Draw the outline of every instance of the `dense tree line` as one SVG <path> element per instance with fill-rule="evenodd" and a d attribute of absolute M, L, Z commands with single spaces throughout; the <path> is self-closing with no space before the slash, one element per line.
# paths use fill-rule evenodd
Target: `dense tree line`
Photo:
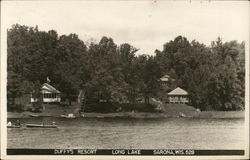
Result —
<path fill-rule="evenodd" d="M 162 71 L 166 71 L 169 75 L 175 79 L 175 85 L 179 86 L 185 89 L 189 92 L 189 97 L 193 106 L 202 110 L 239 110 L 244 109 L 244 101 L 245 67 L 244 69 L 245 61 L 244 54 L 245 56 L 245 45 L 242 41 L 241 45 L 235 41 L 223 43 L 220 37 L 208 47 L 196 41 L 189 42 L 185 37 L 179 36 L 174 40 L 164 44 L 164 50 L 156 52 L 156 59 L 160 66 Z"/>
<path fill-rule="evenodd" d="M 31 27 L 15 24 L 7 32 L 7 43 L 8 47 L 7 68 L 8 73 L 7 92 L 8 102 L 14 102 L 15 98 L 39 89 L 40 85 L 46 82 L 46 77 L 50 77 L 52 85 L 62 92 L 65 98 L 71 101 L 73 96 L 78 94 L 80 90 L 83 90 L 90 101 L 97 102 L 101 100 L 111 104 L 126 103 L 132 106 L 137 103 L 138 99 L 143 98 L 146 104 L 151 96 L 160 98 L 176 86 L 182 87 L 189 92 L 191 104 L 195 107 L 204 110 L 233 110 L 244 109 L 244 83 L 245 79 L 244 62 L 245 47 L 243 42 L 230 41 L 225 43 L 219 38 L 208 47 L 196 41 L 189 42 L 185 37 L 179 36 L 172 41 L 165 43 L 162 51 L 156 50 L 154 56 L 135 54 L 138 49 L 127 43 L 117 45 L 112 38 L 102 37 L 100 41 L 87 43 L 80 40 L 76 34 L 64 35 L 59 36 L 53 29 L 47 32 L 37 30 L 39 27 Z M 167 73 L 172 79 L 166 90 L 163 90 L 158 80 Z"/>

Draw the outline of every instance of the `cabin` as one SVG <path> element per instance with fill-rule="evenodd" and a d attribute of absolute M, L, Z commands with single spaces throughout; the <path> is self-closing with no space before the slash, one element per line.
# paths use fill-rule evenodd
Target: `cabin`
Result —
<path fill-rule="evenodd" d="M 165 75 L 161 78 L 160 79 L 160 84 L 163 85 L 167 85 L 168 81 L 169 83 L 170 77 L 169 75 Z"/>
<path fill-rule="evenodd" d="M 42 102 L 45 103 L 60 103 L 61 101 L 61 92 L 59 91 L 51 85 L 47 83 L 44 83 L 41 88 L 40 92 L 42 96 Z M 35 99 L 33 94 L 31 94 L 31 103 L 36 102 L 37 102 L 37 99 Z"/>
<path fill-rule="evenodd" d="M 188 92 L 178 87 L 177 88 L 168 93 L 168 103 L 174 103 L 181 104 L 185 104 L 189 103 L 188 96 Z"/>

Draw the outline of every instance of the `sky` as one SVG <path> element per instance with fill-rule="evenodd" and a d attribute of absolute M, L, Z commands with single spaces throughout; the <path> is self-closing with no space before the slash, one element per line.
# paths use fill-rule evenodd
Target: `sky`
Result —
<path fill-rule="evenodd" d="M 1 7 L 2 17 L 2 29 L 6 29 L 17 23 L 23 25 L 34 26 L 38 25 L 39 30 L 43 31 L 47 31 L 52 29 L 56 30 L 59 35 L 75 33 L 84 41 L 88 41 L 90 39 L 94 39 L 97 43 L 104 36 L 110 37 L 119 45 L 123 43 L 128 43 L 140 49 L 136 54 L 149 54 L 153 56 L 155 49 L 162 50 L 165 43 L 180 35 L 185 36 L 189 41 L 196 40 L 209 46 L 219 35 L 222 38 L 223 42 L 232 40 L 236 40 L 240 42 L 247 40 L 249 35 L 248 31 L 249 27 L 249 2 L 245 1 L 201 1 L 168 1 L 152 1 L 148 0 L 126 1 L 75 1 L 71 2 L 66 0 L 62 1 L 57 0 L 51 1 L 46 1 L 2 1 Z"/>

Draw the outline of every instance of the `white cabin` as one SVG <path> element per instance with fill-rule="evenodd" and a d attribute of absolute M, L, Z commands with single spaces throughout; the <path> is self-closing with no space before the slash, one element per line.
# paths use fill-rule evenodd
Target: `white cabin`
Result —
<path fill-rule="evenodd" d="M 168 75 L 164 75 L 161 79 L 160 77 L 160 82 L 162 85 L 166 85 L 169 81 L 170 80 L 170 76 Z"/>
<path fill-rule="evenodd" d="M 60 103 L 61 99 L 61 92 L 54 88 L 54 87 L 47 83 L 44 83 L 41 88 L 40 93 L 42 93 L 42 102 L 45 103 Z M 31 103 L 36 102 L 37 102 L 38 99 L 35 99 L 33 96 L 33 94 L 31 94 Z"/>
<path fill-rule="evenodd" d="M 177 88 L 168 93 L 168 102 L 171 103 L 184 104 L 189 103 L 188 96 L 188 92 L 178 87 Z"/>

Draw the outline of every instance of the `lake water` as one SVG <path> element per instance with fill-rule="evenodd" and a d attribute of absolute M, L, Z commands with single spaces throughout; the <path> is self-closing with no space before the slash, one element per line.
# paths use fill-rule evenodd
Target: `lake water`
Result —
<path fill-rule="evenodd" d="M 21 123 L 50 123 L 54 120 L 59 127 L 56 129 L 50 128 L 46 129 L 36 128 L 22 128 L 18 129 L 12 128 L 7 128 L 8 136 L 7 144 L 8 148 L 36 148 L 41 149 L 68 148 L 99 149 L 244 149 L 244 119 L 204 119 L 182 118 L 145 119 L 106 118 L 88 118 L 76 119 L 54 118 L 50 118 L 35 118 L 19 119 Z M 15 123 L 16 119 L 7 119 Z"/>

